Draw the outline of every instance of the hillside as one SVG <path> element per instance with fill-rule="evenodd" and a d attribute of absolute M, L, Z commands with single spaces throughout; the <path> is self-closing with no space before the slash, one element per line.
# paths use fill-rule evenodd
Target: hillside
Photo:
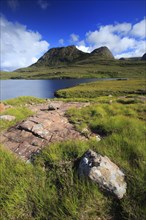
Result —
<path fill-rule="evenodd" d="M 68 46 L 66 47 L 52 48 L 47 52 L 34 64 L 26 68 L 17 69 L 16 71 L 8 73 L 1 72 L 1 79 L 51 79 L 74 78 L 124 78 L 139 78 L 145 77 L 145 61 L 144 56 L 141 58 L 123 58 L 119 60 L 115 59 L 113 55 L 110 50 L 106 47 L 101 47 L 96 49 L 90 53 L 85 53 L 79 50 L 74 46 Z"/>

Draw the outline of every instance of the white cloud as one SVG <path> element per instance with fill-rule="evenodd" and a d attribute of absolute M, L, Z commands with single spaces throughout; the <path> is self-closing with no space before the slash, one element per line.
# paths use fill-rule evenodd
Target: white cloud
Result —
<path fill-rule="evenodd" d="M 90 53 L 90 47 L 88 47 L 85 45 L 85 41 L 83 40 L 81 41 L 79 41 L 76 46 L 76 48 L 84 52 L 89 53 Z"/>
<path fill-rule="evenodd" d="M 146 18 L 141 21 L 133 25 L 130 23 L 125 23 L 127 22 L 121 23 L 117 23 L 103 26 L 99 26 L 98 30 L 86 32 L 85 39 L 79 42 L 76 42 L 77 46 L 77 48 L 85 52 L 90 52 L 97 48 L 98 48 L 102 46 L 107 46 L 117 58 L 123 56 L 127 57 L 130 56 L 141 56 L 145 53 L 146 49 Z"/>
<path fill-rule="evenodd" d="M 126 57 L 124 58 L 129 57 L 139 57 L 143 55 L 146 51 L 146 42 L 144 41 L 136 41 L 134 45 L 134 47 L 132 47 L 129 51 L 118 53 L 117 53 L 115 57 L 117 58 Z"/>
<path fill-rule="evenodd" d="M 12 9 L 10 10 L 16 11 L 19 6 L 19 4 L 18 0 L 8 0 L 7 2 L 8 6 Z"/>
<path fill-rule="evenodd" d="M 58 41 L 60 45 L 64 45 L 64 39 L 60 38 L 62 39 L 58 39 L 60 40 Z"/>
<path fill-rule="evenodd" d="M 70 35 L 71 42 L 72 41 L 73 42 L 77 42 L 79 39 L 79 35 L 77 35 L 73 33 Z"/>
<path fill-rule="evenodd" d="M 27 27 L 23 25 L 18 23 L 14 23 L 9 21 L 5 18 L 0 16 L 1 41 L 0 53 L 1 55 L 1 68 L 2 70 L 11 71 L 16 69 L 19 68 L 28 66 L 37 61 L 37 59 L 41 56 L 48 50 L 49 44 L 47 41 L 42 40 L 42 36 L 37 32 L 33 32 L 33 31 L 27 29 Z"/>
<path fill-rule="evenodd" d="M 145 38 L 146 36 L 146 18 L 144 19 L 138 23 L 133 26 L 131 33 L 133 35 L 141 38 Z"/>
<path fill-rule="evenodd" d="M 40 9 L 46 10 L 48 8 L 49 4 L 49 2 L 45 0 L 38 0 L 38 5 L 42 8 Z"/>
<path fill-rule="evenodd" d="M 76 46 L 76 48 L 84 52 L 89 53 L 90 53 L 90 48 L 83 45 L 79 45 L 81 46 Z"/>

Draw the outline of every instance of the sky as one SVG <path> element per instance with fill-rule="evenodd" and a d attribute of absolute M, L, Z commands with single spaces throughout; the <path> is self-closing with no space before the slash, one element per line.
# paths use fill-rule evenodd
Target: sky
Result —
<path fill-rule="evenodd" d="M 146 51 L 146 0 L 0 0 L 0 65 L 1 70 L 7 71 L 11 71 L 19 68 L 26 67 L 34 63 L 46 52 L 53 47 L 59 47 L 71 45 L 75 45 L 80 50 L 86 52 L 90 52 L 102 46 L 107 46 L 116 58 L 127 57 L 133 57 L 142 56 Z"/>

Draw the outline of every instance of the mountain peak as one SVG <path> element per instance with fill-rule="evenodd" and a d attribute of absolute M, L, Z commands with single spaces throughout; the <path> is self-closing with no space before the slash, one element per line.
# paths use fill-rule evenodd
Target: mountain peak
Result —
<path fill-rule="evenodd" d="M 98 48 L 94 50 L 93 50 L 91 54 L 94 55 L 95 55 L 100 59 L 114 59 L 114 57 L 112 53 L 111 52 L 108 47 L 104 46 L 103 46 L 99 48 Z"/>
<path fill-rule="evenodd" d="M 69 45 L 71 46 L 63 47 L 52 48 L 41 57 L 35 65 L 39 65 L 52 66 L 68 64 L 75 61 L 76 60 L 80 57 L 85 54 L 85 53 L 77 49 L 74 45 Z"/>
<path fill-rule="evenodd" d="M 32 65 L 37 67 L 42 66 L 62 66 L 71 64 L 80 61 L 78 62 L 87 61 L 94 62 L 94 63 L 101 59 L 104 60 L 114 59 L 114 57 L 111 52 L 107 47 L 101 47 L 91 52 L 93 53 L 86 53 L 79 50 L 73 45 L 68 45 L 70 46 L 62 47 L 52 48 L 47 51 L 36 63 Z"/>

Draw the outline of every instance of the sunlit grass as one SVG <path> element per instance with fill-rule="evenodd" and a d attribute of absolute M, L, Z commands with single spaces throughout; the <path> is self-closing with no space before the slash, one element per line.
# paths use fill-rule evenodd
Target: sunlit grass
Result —
<path fill-rule="evenodd" d="M 55 93 L 58 97 L 69 98 L 95 98 L 101 96 L 105 96 L 112 95 L 116 96 L 132 94 L 145 94 L 146 92 L 146 83 L 145 79 L 137 80 L 132 79 L 130 80 L 119 80 L 103 81 L 99 81 L 83 84 L 71 88 L 59 90 Z M 131 101 L 135 102 L 135 100 L 133 99 L 129 101 L 131 102 Z"/>

